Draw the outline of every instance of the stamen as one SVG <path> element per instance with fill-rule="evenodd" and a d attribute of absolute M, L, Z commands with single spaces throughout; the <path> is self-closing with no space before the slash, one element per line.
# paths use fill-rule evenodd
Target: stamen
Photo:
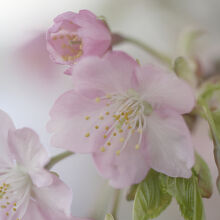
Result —
<path fill-rule="evenodd" d="M 100 98 L 98 97 L 97 96 L 95 100 L 98 104 L 100 102 Z"/>
<path fill-rule="evenodd" d="M 101 147 L 100 150 L 101 152 L 105 152 L 106 151 L 105 147 Z"/>
<path fill-rule="evenodd" d="M 119 156 L 121 152 L 120 150 L 117 150 L 116 153 L 117 156 Z"/>
<path fill-rule="evenodd" d="M 107 99 L 111 99 L 112 97 L 112 95 L 111 94 L 107 94 L 106 97 Z"/>
<path fill-rule="evenodd" d="M 137 144 L 135 147 L 135 148 L 137 151 L 140 147 L 141 146 Z"/>
<path fill-rule="evenodd" d="M 122 136 L 120 139 L 120 142 L 124 142 L 124 138 Z"/>
<path fill-rule="evenodd" d="M 114 137 L 116 137 L 117 133 L 122 134 L 123 132 L 123 136 L 118 138 L 118 144 L 122 145 L 119 150 L 116 151 L 116 155 L 120 155 L 121 152 L 125 149 L 128 144 L 128 142 L 134 133 L 139 136 L 137 144 L 133 147 L 136 149 L 140 149 L 144 129 L 146 128 L 146 117 L 151 113 L 152 109 L 151 105 L 146 102 L 142 100 L 138 93 L 131 89 L 127 93 L 121 94 L 107 94 L 101 97 L 98 97 L 94 100 L 98 103 L 102 101 L 106 102 L 107 100 L 106 106 L 103 111 L 102 115 L 98 116 L 96 121 L 93 123 L 92 127 L 94 126 L 96 129 L 101 128 L 105 131 L 103 137 L 106 141 L 104 146 L 100 148 L 100 152 L 105 152 L 107 148 L 105 147 L 113 145 L 111 144 L 115 142 Z M 113 123 L 109 126 L 101 126 L 99 120 L 104 120 L 104 115 L 110 115 L 113 119 Z M 86 116 L 88 121 L 88 117 Z M 94 124 L 97 123 L 98 125 Z"/>
<path fill-rule="evenodd" d="M 100 120 L 104 120 L 104 117 L 102 116 L 99 117 Z"/>
<path fill-rule="evenodd" d="M 123 131 L 123 129 L 121 129 L 120 128 L 119 133 L 122 133 Z"/>
<path fill-rule="evenodd" d="M 90 133 L 86 133 L 85 136 L 85 137 L 89 137 L 90 135 Z"/>

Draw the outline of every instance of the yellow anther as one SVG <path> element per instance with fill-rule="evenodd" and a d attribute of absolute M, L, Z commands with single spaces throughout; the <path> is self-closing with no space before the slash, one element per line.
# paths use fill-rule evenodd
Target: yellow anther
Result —
<path fill-rule="evenodd" d="M 123 129 L 121 129 L 120 128 L 119 133 L 122 133 L 123 131 Z"/>
<path fill-rule="evenodd" d="M 107 112 L 104 114 L 108 115 L 111 113 Z"/>
<path fill-rule="evenodd" d="M 68 56 L 63 55 L 62 58 L 64 61 L 68 61 Z"/>
<path fill-rule="evenodd" d="M 54 36 L 53 38 L 52 36 L 52 40 L 57 40 L 57 36 Z"/>
<path fill-rule="evenodd" d="M 112 116 L 116 119 L 114 120 L 119 120 L 120 119 L 120 115 L 114 115 Z"/>
<path fill-rule="evenodd" d="M 115 132 L 114 131 L 113 136 L 116 136 L 118 134 Z"/>
<path fill-rule="evenodd" d="M 133 128 L 129 125 L 128 128 L 129 129 Z"/>
<path fill-rule="evenodd" d="M 85 136 L 85 137 L 89 137 L 90 135 L 90 133 L 86 133 Z"/>
<path fill-rule="evenodd" d="M 14 202 L 13 206 L 17 206 L 16 202 L 15 204 Z"/>
<path fill-rule="evenodd" d="M 107 102 L 106 106 L 110 106 L 109 102 L 108 104 Z"/>
<path fill-rule="evenodd" d="M 116 155 L 119 156 L 121 152 L 119 149 L 117 152 L 116 150 Z"/>
<path fill-rule="evenodd" d="M 109 94 L 107 94 L 106 97 L 107 99 L 111 99 L 113 97 Z"/>
<path fill-rule="evenodd" d="M 105 138 L 103 139 L 107 138 L 107 136 L 105 133 L 103 137 Z"/>
<path fill-rule="evenodd" d="M 98 103 L 100 102 L 100 98 L 98 97 L 94 100 Z"/>
<path fill-rule="evenodd" d="M 129 115 L 133 113 L 133 110 L 129 110 L 131 111 L 127 112 L 127 115 Z"/>
<path fill-rule="evenodd" d="M 122 112 L 121 114 L 123 117 L 124 113 L 124 112 Z"/>
<path fill-rule="evenodd" d="M 10 202 L 8 202 L 5 204 L 10 205 Z"/>
<path fill-rule="evenodd" d="M 137 151 L 140 147 L 141 146 L 137 144 L 135 147 L 135 148 Z"/>
<path fill-rule="evenodd" d="M 101 152 L 105 152 L 106 151 L 105 147 L 101 147 L 100 150 Z"/>
<path fill-rule="evenodd" d="M 7 206 L 3 205 L 1 205 L 2 210 L 3 209 L 7 208 Z"/>
<path fill-rule="evenodd" d="M 13 211 L 16 211 L 16 208 L 13 208 Z"/>
<path fill-rule="evenodd" d="M 100 116 L 99 119 L 102 120 L 105 118 L 102 116 Z"/>
<path fill-rule="evenodd" d="M 107 142 L 107 145 L 110 146 L 111 146 L 111 142 Z"/>
<path fill-rule="evenodd" d="M 107 130 L 109 130 L 109 127 L 107 126 L 104 128 Z"/>
<path fill-rule="evenodd" d="M 100 127 L 96 125 L 95 128 L 96 129 L 98 129 Z"/>
<path fill-rule="evenodd" d="M 9 214 L 10 213 L 6 212 L 6 216 L 9 216 Z"/>
<path fill-rule="evenodd" d="M 142 133 L 142 129 L 138 129 L 138 133 Z"/>
<path fill-rule="evenodd" d="M 120 142 L 124 142 L 124 138 L 122 136 L 120 139 Z"/>
<path fill-rule="evenodd" d="M 90 119 L 90 116 L 86 116 L 85 119 L 88 120 Z"/>
<path fill-rule="evenodd" d="M 75 58 L 72 56 L 68 56 L 68 60 L 71 61 L 73 61 Z"/>

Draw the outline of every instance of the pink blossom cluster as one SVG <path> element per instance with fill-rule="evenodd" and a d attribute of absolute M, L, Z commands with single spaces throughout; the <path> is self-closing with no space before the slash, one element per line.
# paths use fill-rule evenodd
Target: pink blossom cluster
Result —
<path fill-rule="evenodd" d="M 72 193 L 70 188 L 55 175 L 45 169 L 44 167 L 49 160 L 49 158 L 46 151 L 42 145 L 38 136 L 32 129 L 26 128 L 16 129 L 10 117 L 4 112 L 0 110 L 0 148 L 1 152 L 0 157 L 0 219 L 3 220 L 53 220 L 79 220 L 79 218 L 71 217 L 70 210 L 72 198 Z"/>
<path fill-rule="evenodd" d="M 74 84 L 74 88 L 60 96 L 55 103 L 50 113 L 51 119 L 48 124 L 49 131 L 53 134 L 51 142 L 53 146 L 67 149 L 74 152 L 91 154 L 99 172 L 103 177 L 107 178 L 112 186 L 119 188 L 125 187 L 139 182 L 144 179 L 150 168 L 174 177 L 190 177 L 192 167 L 194 163 L 194 155 L 191 136 L 182 115 L 188 113 L 193 109 L 195 102 L 193 91 L 187 83 L 179 78 L 173 73 L 152 65 L 140 66 L 134 59 L 124 52 L 111 50 L 111 34 L 106 24 L 88 11 L 82 10 L 77 14 L 68 11 L 54 19 L 55 24 L 48 30 L 47 39 L 47 47 L 53 60 L 58 63 L 70 65 L 71 67 L 68 72 L 70 79 Z"/>
<path fill-rule="evenodd" d="M 110 185 L 117 188 L 122 188 L 141 182 L 151 168 L 173 177 L 182 177 L 189 178 L 191 174 L 191 169 L 194 163 L 194 153 L 191 136 L 182 115 L 188 113 L 193 109 L 195 102 L 193 91 L 187 83 L 177 77 L 174 73 L 152 65 L 140 65 L 129 55 L 121 51 L 112 51 L 112 40 L 111 33 L 106 23 L 87 10 L 83 10 L 78 13 L 68 12 L 62 14 L 54 19 L 54 25 L 47 31 L 47 48 L 53 61 L 68 66 L 66 72 L 74 85 L 73 89 L 62 94 L 56 101 L 50 113 L 50 120 L 48 124 L 48 130 L 52 133 L 51 146 L 58 147 L 77 153 L 91 154 L 100 175 L 109 180 Z M 72 196 L 71 190 L 55 175 L 44 168 L 49 159 L 46 151 L 40 142 L 38 135 L 30 128 L 16 129 L 8 115 L 0 110 L 0 147 L 1 151 L 0 160 L 0 219 L 5 220 L 51 220 L 75 220 L 80 219 L 71 216 L 70 211 Z"/>

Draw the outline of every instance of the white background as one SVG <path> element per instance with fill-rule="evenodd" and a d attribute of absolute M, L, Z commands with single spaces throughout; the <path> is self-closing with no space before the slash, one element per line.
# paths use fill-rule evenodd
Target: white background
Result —
<path fill-rule="evenodd" d="M 51 72 L 46 73 L 44 69 L 40 68 L 41 59 L 39 49 L 34 59 L 26 54 L 20 61 L 21 46 L 29 41 L 42 31 L 46 30 L 52 23 L 53 18 L 63 12 L 71 10 L 76 12 L 81 9 L 88 9 L 99 15 L 104 15 L 113 31 L 118 31 L 138 38 L 173 57 L 177 55 L 176 44 L 179 34 L 185 26 L 199 27 L 206 32 L 205 36 L 201 39 L 197 49 L 197 53 L 204 63 L 205 68 L 210 66 L 212 58 L 220 54 L 219 47 L 220 23 L 220 4 L 219 0 L 142 0 L 18 0 L 0 0 L 0 108 L 7 112 L 13 119 L 17 127 L 30 127 L 37 131 L 51 155 L 61 151 L 50 147 L 49 142 L 50 136 L 47 132 L 45 126 L 49 118 L 49 111 L 56 98 L 65 91 L 72 87 L 72 83 L 67 76 L 62 74 L 63 69 L 52 64 Z M 108 187 L 106 182 L 98 175 L 89 155 L 77 155 L 67 159 L 56 166 L 54 170 L 58 172 L 60 176 L 73 190 L 73 199 L 72 212 L 74 216 L 81 216 L 102 215 L 103 211 L 109 211 L 107 203 L 111 201 L 112 189 Z M 211 167 L 214 183 L 217 174 L 212 153 L 213 148 L 209 140 L 206 124 L 202 122 L 198 127 L 195 137 L 195 146 L 203 155 Z M 220 220 L 220 200 L 215 188 L 215 195 L 209 200 L 204 201 L 208 220 Z M 139 59 L 144 63 L 152 61 L 150 57 L 135 47 L 128 45 L 124 45 L 119 47 Z M 177 206 L 174 202 L 158 219 L 162 220 L 181 219 Z M 131 219 L 132 203 L 126 203 L 123 198 L 121 203 L 120 220 Z"/>

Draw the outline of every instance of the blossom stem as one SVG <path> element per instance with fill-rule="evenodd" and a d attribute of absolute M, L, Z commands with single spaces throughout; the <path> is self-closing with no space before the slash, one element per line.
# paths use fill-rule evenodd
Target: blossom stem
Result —
<path fill-rule="evenodd" d="M 114 196 L 112 211 L 111 213 L 114 218 L 114 220 L 117 220 L 118 216 L 118 212 L 119 208 L 120 198 L 121 190 L 119 189 L 115 189 Z"/>
<path fill-rule="evenodd" d="M 49 162 L 46 164 L 45 169 L 50 170 L 55 164 L 68 157 L 74 154 L 73 152 L 67 151 L 62 153 L 61 153 L 51 158 Z"/>
<path fill-rule="evenodd" d="M 168 56 L 160 52 L 148 45 L 143 42 L 136 39 L 132 37 L 117 35 L 121 37 L 119 44 L 121 42 L 128 42 L 137 46 L 141 48 L 147 52 L 160 61 L 165 64 L 168 65 L 169 68 L 172 68 L 172 59 Z"/>

